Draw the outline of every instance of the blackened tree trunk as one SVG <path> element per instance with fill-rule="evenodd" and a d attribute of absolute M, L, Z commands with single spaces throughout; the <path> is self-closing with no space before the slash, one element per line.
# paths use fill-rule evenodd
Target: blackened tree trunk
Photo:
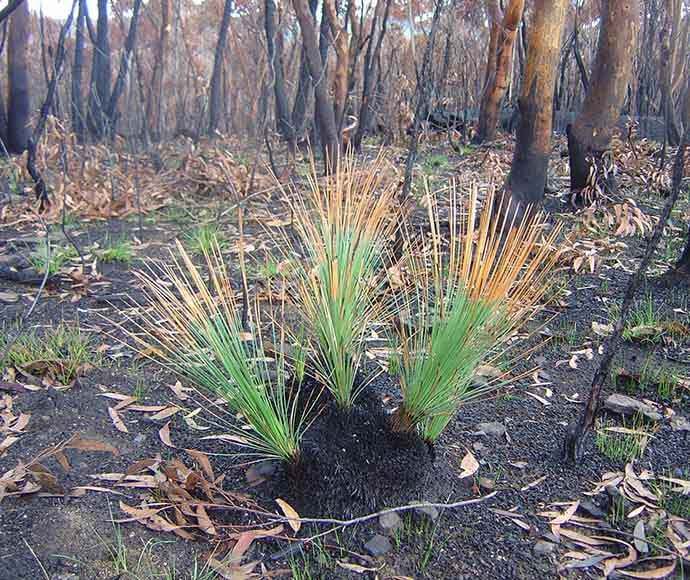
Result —
<path fill-rule="evenodd" d="M 219 126 L 221 110 L 221 91 L 223 64 L 229 26 L 232 9 L 232 0 L 225 0 L 224 8 L 217 42 L 214 55 L 214 60 L 213 71 L 210 86 L 209 119 L 208 130 L 209 135 L 214 135 Z"/>
<path fill-rule="evenodd" d="M 610 149 L 612 134 L 624 101 L 632 69 L 632 51 L 637 33 L 639 16 L 639 0 L 602 0 L 602 9 L 599 39 L 590 82 L 582 110 L 568 132 L 568 143 L 572 192 L 581 192 L 588 184 L 590 173 L 599 181 L 598 186 L 610 190 L 615 188 L 611 172 L 605 172 L 603 165 L 607 162 L 602 158 Z M 609 176 L 604 183 L 604 174 Z M 592 162 L 595 166 L 592 173 Z M 585 197 L 591 202 L 590 196 Z"/>
<path fill-rule="evenodd" d="M 286 91 L 283 58 L 283 48 L 282 33 L 277 29 L 276 20 L 276 6 L 274 0 L 265 0 L 265 17 L 264 21 L 269 62 L 272 78 L 274 93 L 277 129 L 280 134 L 288 143 L 290 148 L 294 148 L 295 137 L 294 128 L 291 121 L 288 99 Z"/>
<path fill-rule="evenodd" d="M 120 62 L 117 77 L 111 93 L 107 102 L 107 130 L 112 136 L 115 132 L 117 120 L 117 105 L 124 89 L 133 50 L 136 43 L 137 28 L 139 16 L 142 4 L 142 0 L 135 0 L 133 5 L 131 18 L 128 32 Z"/>
<path fill-rule="evenodd" d="M 300 52 L 300 70 L 297 90 L 293 106 L 291 119 L 294 132 L 297 140 L 302 135 L 303 131 L 310 97 L 312 90 L 311 79 L 307 57 L 303 45 Z M 317 0 L 310 0 L 309 6 L 312 18 L 315 18 L 317 6 Z"/>
<path fill-rule="evenodd" d="M 9 90 L 8 107 L 7 148 L 10 153 L 21 153 L 26 150 L 31 133 L 30 123 L 31 103 L 29 69 L 30 56 L 29 52 L 31 41 L 31 28 L 28 2 L 22 2 L 11 15 L 9 22 L 8 53 L 8 86 Z"/>
<path fill-rule="evenodd" d="M 82 83 L 84 64 L 84 50 L 85 42 L 84 31 L 86 14 L 85 13 L 85 4 L 86 0 L 79 0 L 75 40 L 74 59 L 71 83 L 71 111 L 72 129 L 76 136 L 78 143 L 83 144 L 86 138 L 84 113 L 82 91 Z"/>
<path fill-rule="evenodd" d="M 146 106 L 146 118 L 149 125 L 149 130 L 153 137 L 156 141 L 160 140 L 162 132 L 163 82 L 163 80 L 170 33 L 170 0 L 160 0 L 160 12 L 161 16 L 158 41 L 155 60 L 154 62 L 151 80 L 151 89 L 148 95 Z"/>
<path fill-rule="evenodd" d="M 324 13 L 328 21 L 336 54 L 336 61 L 333 90 L 333 104 L 337 134 L 340 136 L 343 127 L 348 95 L 349 48 L 348 35 L 344 26 L 342 26 L 338 18 L 337 10 L 335 0 L 323 0 Z"/>
<path fill-rule="evenodd" d="M 681 274 L 688 276 L 690 276 L 690 224 L 688 224 L 686 242 L 683 250 L 675 266 L 676 271 Z M 690 75 L 687 75 L 687 78 L 684 98 L 682 110 L 682 120 L 686 137 L 686 142 L 690 142 Z"/>
<path fill-rule="evenodd" d="M 520 116 L 513 159 L 505 188 L 514 204 L 516 202 L 524 209 L 526 204 L 539 205 L 543 200 L 551 144 L 553 97 L 567 0 L 535 0 L 529 31 L 525 76 L 522 82 L 518 104 Z"/>
<path fill-rule="evenodd" d="M 93 48 L 91 83 L 89 94 L 87 120 L 88 127 L 92 135 L 97 141 L 105 135 L 107 123 L 107 109 L 110 96 L 111 70 L 111 55 L 109 37 L 108 0 L 98 0 L 98 13 L 96 35 L 96 43 Z"/>
<path fill-rule="evenodd" d="M 388 17 L 392 0 L 378 0 L 375 11 L 363 67 L 363 83 L 357 130 L 354 139 L 354 146 L 356 150 L 360 151 L 363 138 L 368 129 L 371 112 L 371 92 L 377 81 L 376 74 L 383 41 L 387 29 Z M 381 28 L 376 37 L 377 24 L 381 20 Z M 380 15 L 381 6 L 385 3 L 384 16 Z"/>
<path fill-rule="evenodd" d="M 479 124 L 476 142 L 490 141 L 495 138 L 499 114 L 499 105 L 508 88 L 512 69 L 512 57 L 517 30 L 520 24 L 524 8 L 524 0 L 510 0 L 503 15 L 496 0 L 489 0 L 489 12 L 491 16 L 491 31 L 485 81 L 480 107 Z"/>
<path fill-rule="evenodd" d="M 317 39 L 315 25 L 306 0 L 293 0 L 293 4 L 300 27 L 303 45 L 309 68 L 315 95 L 317 119 L 324 156 L 325 169 L 328 173 L 335 165 L 339 151 L 339 140 L 336 127 L 335 113 L 329 101 L 326 77 Z"/>

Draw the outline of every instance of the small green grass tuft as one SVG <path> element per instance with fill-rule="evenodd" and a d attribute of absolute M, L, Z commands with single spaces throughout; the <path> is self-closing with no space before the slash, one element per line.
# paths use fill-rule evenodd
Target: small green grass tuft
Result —
<path fill-rule="evenodd" d="M 195 228 L 184 237 L 185 241 L 185 245 L 190 254 L 197 256 L 201 256 L 211 254 L 216 244 L 221 251 L 225 251 L 228 246 L 228 242 L 217 223 L 208 223 Z"/>
<path fill-rule="evenodd" d="M 120 263 L 129 264 L 134 258 L 135 254 L 131 244 L 128 240 L 122 238 L 115 240 L 108 238 L 107 237 L 103 248 L 99 253 L 100 260 L 104 263 Z"/>
<path fill-rule="evenodd" d="M 69 384 L 74 380 L 83 366 L 87 364 L 97 365 L 100 361 L 100 356 L 95 354 L 86 337 L 80 333 L 78 325 L 74 328 L 70 327 L 65 324 L 61 324 L 54 328 L 47 329 L 44 333 L 39 335 L 36 331 L 20 335 L 11 345 L 3 365 L 4 367 L 13 366 L 21 367 L 42 366 L 42 371 L 49 373 L 58 381 L 63 384 Z M 4 349 L 9 340 L 5 335 L 0 340 L 0 350 Z"/>
<path fill-rule="evenodd" d="M 57 274 L 61 269 L 69 258 L 73 255 L 69 249 L 65 249 L 49 242 L 48 247 L 45 243 L 41 243 L 29 254 L 29 260 L 32 266 L 39 274 L 44 275 L 46 271 L 46 265 L 47 263 L 48 276 L 51 277 Z"/>
<path fill-rule="evenodd" d="M 651 429 L 645 422 L 643 417 L 637 413 L 627 425 L 624 418 L 622 427 L 618 427 L 611 421 L 598 421 L 596 430 L 595 445 L 602 454 L 613 461 L 621 463 L 627 463 L 637 458 L 641 458 L 652 435 Z"/>

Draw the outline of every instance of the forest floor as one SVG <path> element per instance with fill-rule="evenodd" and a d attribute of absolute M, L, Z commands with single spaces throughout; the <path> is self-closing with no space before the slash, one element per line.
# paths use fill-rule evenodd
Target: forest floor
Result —
<path fill-rule="evenodd" d="M 52 275 L 18 336 L 18 322 L 36 297 L 42 276 L 31 269 L 44 263 L 45 231 L 7 205 L 0 234 L 0 348 L 14 340 L 0 378 L 0 579 L 229 578 L 563 578 L 625 574 L 640 578 L 683 577 L 690 568 L 690 282 L 667 274 L 681 248 L 689 210 L 687 195 L 676 208 L 647 278 L 639 293 L 604 396 L 620 393 L 638 401 L 627 416 L 608 410 L 598 421 L 581 464 L 565 465 L 559 452 L 569 422 L 581 412 L 625 288 L 644 251 L 645 239 L 662 205 L 667 176 L 654 171 L 659 145 L 638 141 L 634 156 L 627 142 L 616 143 L 621 195 L 596 209 L 574 212 L 568 207 L 567 162 L 558 139 L 552 156 L 547 207 L 551 219 L 565 223 L 558 275 L 545 309 L 515 341 L 518 352 L 535 347 L 512 372 L 515 377 L 490 397 L 461 408 L 429 460 L 412 442 L 383 440 L 377 416 L 400 400 L 395 376 L 385 372 L 370 385 L 349 425 L 362 444 L 334 439 L 327 411 L 308 441 L 325 463 L 311 472 L 314 478 L 343 470 L 326 491 L 314 480 L 294 486 L 279 465 L 245 465 L 224 435 L 223 419 L 185 383 L 138 355 L 115 326 L 138 313 L 129 300 L 144 298 L 134 272 L 150 260 L 167 259 L 176 238 L 194 252 L 210 232 L 216 232 L 236 274 L 240 222 L 227 189 L 178 196 L 139 216 L 83 220 L 68 214 L 67 232 L 84 254 L 85 267 L 58 225 L 50 228 Z M 433 139 L 423 146 L 416 171 L 415 194 L 421 203 L 424 177 L 435 190 L 455 178 L 461 191 L 475 181 L 482 191 L 503 179 L 510 165 L 511 142 L 453 152 Z M 280 263 L 265 228 L 289 226 L 290 217 L 279 191 L 268 187 L 244 202 L 244 234 L 251 291 L 269 294 Z M 307 543 L 295 541 L 329 531 L 334 525 L 304 523 L 298 532 L 267 519 L 264 512 L 307 517 L 348 518 L 420 500 L 447 504 L 472 499 L 480 501 L 452 509 L 419 508 L 341 528 Z M 368 340 L 368 368 L 388 369 L 388 353 L 379 328 Z M 362 466 L 359 473 L 335 457 L 340 446 L 351 446 Z M 399 179 L 405 151 L 389 149 L 393 179 Z M 308 163 L 298 162 L 297 175 L 308 173 Z M 9 272 L 24 272 L 23 281 L 10 280 Z M 400 459 L 390 459 L 398 447 L 407 449 Z"/>

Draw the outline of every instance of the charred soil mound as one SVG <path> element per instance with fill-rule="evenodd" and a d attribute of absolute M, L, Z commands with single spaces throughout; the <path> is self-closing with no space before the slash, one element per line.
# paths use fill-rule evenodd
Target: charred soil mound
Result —
<path fill-rule="evenodd" d="M 347 413 L 338 409 L 330 402 L 309 429 L 302 442 L 302 455 L 299 464 L 287 468 L 276 483 L 302 516 L 352 517 L 417 500 L 429 500 L 433 494 L 434 470 L 432 453 L 426 444 L 414 434 L 393 433 L 389 419 L 377 395 L 367 388 Z"/>

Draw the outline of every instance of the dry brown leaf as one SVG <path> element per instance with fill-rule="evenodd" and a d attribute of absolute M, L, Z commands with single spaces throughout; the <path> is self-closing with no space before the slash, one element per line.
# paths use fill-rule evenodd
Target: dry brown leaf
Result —
<path fill-rule="evenodd" d="M 459 476 L 462 479 L 469 477 L 473 475 L 477 472 L 479 468 L 479 464 L 474 455 L 468 450 L 461 462 L 460 466 L 462 470 Z"/>
<path fill-rule="evenodd" d="M 666 566 L 660 568 L 649 570 L 641 571 L 617 570 L 617 573 L 628 577 L 642 579 L 661 579 L 669 577 L 675 570 L 676 566 L 676 560 L 674 559 L 672 563 Z M 669 561 L 665 558 L 654 558 L 652 559 L 647 559 L 641 562 L 648 562 L 655 560 Z"/>
<path fill-rule="evenodd" d="M 300 517 L 296 510 L 287 502 L 281 498 L 277 498 L 275 501 L 280 507 L 284 514 L 287 519 L 288 517 L 288 523 L 295 533 L 299 532 L 301 526 L 301 522 Z"/>
<path fill-rule="evenodd" d="M 382 569 L 383 565 L 377 568 L 371 567 L 367 567 L 356 564 L 345 562 L 339 560 L 335 563 L 340 567 L 351 572 L 358 574 L 364 574 L 368 572 L 376 572 Z"/>
<path fill-rule="evenodd" d="M 116 429 L 124 433 L 129 433 L 128 429 L 117 412 L 116 408 L 108 407 L 108 412 L 113 423 Z"/>
<path fill-rule="evenodd" d="M 187 395 L 185 391 L 192 389 L 185 389 L 179 380 L 173 385 L 169 385 L 169 387 L 173 392 L 178 399 L 182 401 L 185 401 L 189 399 L 189 395 Z"/>
<path fill-rule="evenodd" d="M 0 456 L 4 454 L 10 446 L 17 442 L 21 438 L 14 436 L 8 436 L 0 442 Z"/>
<path fill-rule="evenodd" d="M 236 562 L 223 562 L 214 558 L 210 558 L 207 565 L 225 580 L 250 580 L 258 578 L 260 577 L 253 572 L 259 561 L 250 562 L 242 565 Z"/>
<path fill-rule="evenodd" d="M 159 437 L 163 443 L 167 446 L 173 448 L 177 447 L 171 442 L 170 433 L 170 426 L 171 422 L 170 421 L 164 425 L 159 431 Z"/>
<path fill-rule="evenodd" d="M 181 410 L 180 407 L 174 406 L 169 406 L 149 417 L 149 419 L 154 420 L 162 420 L 168 418 L 172 416 Z"/>
<path fill-rule="evenodd" d="M 200 529 L 209 535 L 216 535 L 217 533 L 214 526 L 209 517 L 203 505 L 199 503 L 196 508 L 196 516 Z"/>
<path fill-rule="evenodd" d="M 545 475 L 532 482 L 528 484 L 527 484 L 521 488 L 521 491 L 526 491 L 536 486 L 547 478 L 547 476 Z"/>
<path fill-rule="evenodd" d="M 211 481 L 215 479 L 213 470 L 209 459 L 207 455 L 200 451 L 192 449 L 185 449 L 185 451 L 191 455 L 199 464 L 207 478 Z"/>
<path fill-rule="evenodd" d="M 112 445 L 106 442 L 88 438 L 82 437 L 80 433 L 76 433 L 65 445 L 66 448 L 78 449 L 84 451 L 104 452 L 113 454 L 114 455 L 119 455 L 119 451 Z"/>

